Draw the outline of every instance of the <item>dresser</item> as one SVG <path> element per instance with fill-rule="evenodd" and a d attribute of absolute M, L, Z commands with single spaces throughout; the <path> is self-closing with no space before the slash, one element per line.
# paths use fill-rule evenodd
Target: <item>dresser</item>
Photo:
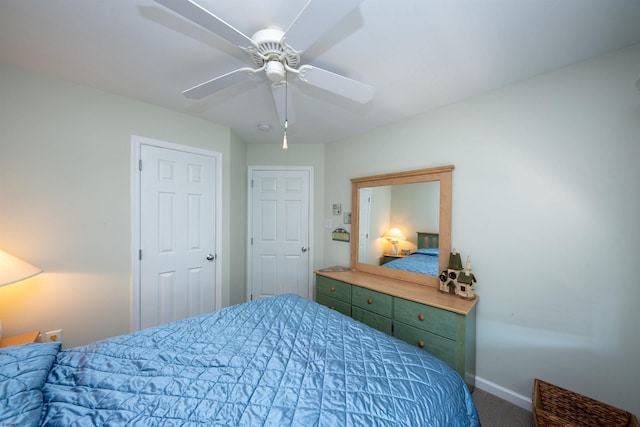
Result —
<path fill-rule="evenodd" d="M 471 301 L 441 292 L 434 288 L 358 271 L 324 272 L 316 270 L 316 302 L 326 306 L 383 332 L 424 349 L 447 363 L 459 373 L 473 392 L 475 385 L 475 339 L 477 298 Z"/>

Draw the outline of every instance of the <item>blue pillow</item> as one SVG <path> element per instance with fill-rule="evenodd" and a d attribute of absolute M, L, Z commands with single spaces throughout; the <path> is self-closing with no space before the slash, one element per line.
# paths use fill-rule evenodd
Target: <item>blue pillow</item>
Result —
<path fill-rule="evenodd" d="M 43 401 L 42 387 L 60 349 L 61 342 L 53 342 L 51 343 L 36 343 L 4 348 L 0 348 L 0 426 L 38 426 L 42 415 Z"/>
<path fill-rule="evenodd" d="M 420 248 L 415 252 L 421 254 L 434 256 L 438 256 L 438 248 Z"/>

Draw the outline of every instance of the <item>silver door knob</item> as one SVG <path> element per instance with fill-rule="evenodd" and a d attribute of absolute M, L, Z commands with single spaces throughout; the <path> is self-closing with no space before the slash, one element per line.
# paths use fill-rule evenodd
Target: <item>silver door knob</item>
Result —
<path fill-rule="evenodd" d="M 301 249 L 302 252 L 307 252 L 308 248 L 305 246 L 304 245 Z"/>
<path fill-rule="evenodd" d="M 215 255 L 212 254 L 208 254 L 206 257 L 207 260 L 209 261 L 213 261 L 215 259 Z"/>

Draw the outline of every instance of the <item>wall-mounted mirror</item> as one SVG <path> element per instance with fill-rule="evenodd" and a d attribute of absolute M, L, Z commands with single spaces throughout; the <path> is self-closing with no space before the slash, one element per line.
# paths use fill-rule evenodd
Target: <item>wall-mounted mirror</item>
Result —
<path fill-rule="evenodd" d="M 446 268 L 450 251 L 451 219 L 451 178 L 454 165 L 365 177 L 352 179 L 351 269 L 431 286 L 438 287 L 438 273 Z"/>

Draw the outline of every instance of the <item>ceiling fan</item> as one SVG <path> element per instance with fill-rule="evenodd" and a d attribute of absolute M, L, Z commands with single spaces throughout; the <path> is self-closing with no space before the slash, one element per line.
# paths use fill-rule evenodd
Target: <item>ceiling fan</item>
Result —
<path fill-rule="evenodd" d="M 154 0 L 158 3 L 226 40 L 248 53 L 254 67 L 243 67 L 214 78 L 183 91 L 184 96 L 193 99 L 201 99 L 228 87 L 248 80 L 263 72 L 271 82 L 272 92 L 278 115 L 283 124 L 286 120 L 293 123 L 290 94 L 287 90 L 287 73 L 296 74 L 298 79 L 305 83 L 363 104 L 368 102 L 373 98 L 374 88 L 368 85 L 311 65 L 300 65 L 300 56 L 304 51 L 315 43 L 326 30 L 332 27 L 360 4 L 363 0 L 310 0 L 285 32 L 277 27 L 269 27 L 259 30 L 250 38 L 220 18 L 216 16 L 192 0 Z"/>

